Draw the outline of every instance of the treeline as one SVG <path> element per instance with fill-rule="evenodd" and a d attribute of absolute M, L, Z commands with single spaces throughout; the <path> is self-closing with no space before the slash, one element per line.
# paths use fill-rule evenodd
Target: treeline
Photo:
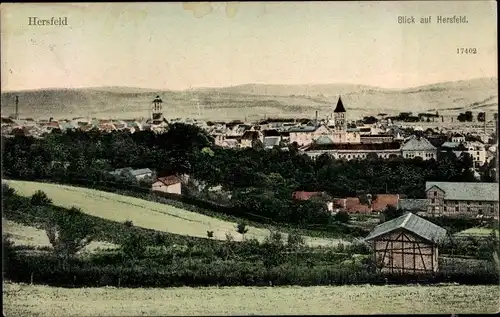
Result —
<path fill-rule="evenodd" d="M 336 160 L 324 155 L 315 160 L 298 152 L 292 144 L 287 151 L 278 150 L 260 151 L 253 149 L 226 149 L 215 147 L 212 138 L 204 131 L 193 125 L 174 123 L 164 134 L 156 134 L 150 131 L 141 131 L 131 134 L 127 132 L 71 131 L 60 134 L 54 132 L 43 139 L 21 136 L 3 139 L 3 152 L 2 159 L 4 177 L 30 180 L 43 179 L 55 179 L 67 182 L 85 178 L 89 182 L 117 181 L 109 172 L 118 168 L 151 168 L 159 177 L 174 174 L 187 174 L 197 185 L 191 184 L 207 195 L 209 188 L 221 185 L 223 192 L 230 193 L 230 204 L 244 213 L 250 213 L 280 222 L 326 224 L 332 221 L 323 201 L 293 202 L 292 197 L 293 191 L 324 191 L 332 197 L 352 197 L 368 194 L 391 193 L 412 198 L 424 198 L 425 181 L 475 181 L 473 173 L 469 169 L 473 162 L 465 156 L 458 159 L 453 153 L 445 153 L 437 160 L 406 159 L 402 158 L 359 160 Z M 134 179 L 119 179 L 125 185 L 138 184 Z"/>

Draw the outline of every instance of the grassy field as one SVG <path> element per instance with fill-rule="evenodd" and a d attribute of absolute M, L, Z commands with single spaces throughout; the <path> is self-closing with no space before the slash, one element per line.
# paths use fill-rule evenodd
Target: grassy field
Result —
<path fill-rule="evenodd" d="M 292 315 L 311 314 L 425 314 L 443 313 L 448 314 L 493 313 L 499 309 L 498 286 L 368 286 L 306 287 L 234 287 L 218 288 L 214 287 L 192 288 L 142 289 L 94 288 L 68 289 L 43 286 L 35 286 L 5 282 L 3 295 L 4 311 L 7 316 L 101 316 L 194 315 L 246 315 L 257 314 L 268 315 L 288 314 Z"/>
<path fill-rule="evenodd" d="M 476 227 L 474 228 L 470 228 L 465 230 L 458 233 L 457 234 L 457 235 L 462 236 L 468 235 L 481 236 L 487 236 L 494 230 L 490 228 L 480 228 Z"/>
<path fill-rule="evenodd" d="M 8 235 L 15 246 L 25 246 L 37 248 L 42 247 L 51 247 L 50 243 L 45 230 L 38 228 L 24 225 L 2 218 L 2 235 Z M 98 241 L 93 241 L 85 247 L 83 251 L 92 252 L 101 249 L 117 248 L 118 246 L 108 242 Z"/>
<path fill-rule="evenodd" d="M 55 205 L 66 207 L 75 206 L 81 208 L 84 213 L 116 222 L 123 222 L 129 220 L 139 227 L 177 234 L 206 238 L 209 230 L 214 232 L 214 238 L 224 240 L 226 233 L 231 233 L 236 240 L 241 240 L 242 236 L 235 231 L 236 224 L 234 223 L 167 205 L 151 202 L 136 198 L 123 196 L 112 193 L 83 188 L 52 184 L 9 180 L 5 181 L 22 196 L 30 196 L 37 190 L 42 190 L 50 197 Z M 333 239 L 310 237 L 305 237 L 306 243 L 312 246 L 319 246 L 336 245 L 340 242 L 347 244 L 350 242 L 337 239 Z M 271 232 L 267 229 L 248 226 L 249 230 L 245 238 L 255 238 L 261 241 Z M 284 233 L 285 239 L 288 234 Z"/>

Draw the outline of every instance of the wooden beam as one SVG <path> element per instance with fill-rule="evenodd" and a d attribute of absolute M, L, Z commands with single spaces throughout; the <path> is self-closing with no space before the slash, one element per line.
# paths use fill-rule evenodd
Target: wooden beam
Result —
<path fill-rule="evenodd" d="M 404 237 L 406 237 L 404 233 L 402 233 L 401 236 L 402 249 L 403 249 L 401 254 L 402 266 L 402 273 L 404 273 L 405 269 L 404 261 L 405 255 L 405 249 L 406 241 L 404 241 Z"/>
<path fill-rule="evenodd" d="M 422 242 L 419 242 L 418 244 L 418 248 L 422 262 L 423 266 L 424 266 L 424 270 L 427 271 L 427 267 L 426 267 L 422 252 L 421 251 L 420 243 Z"/>

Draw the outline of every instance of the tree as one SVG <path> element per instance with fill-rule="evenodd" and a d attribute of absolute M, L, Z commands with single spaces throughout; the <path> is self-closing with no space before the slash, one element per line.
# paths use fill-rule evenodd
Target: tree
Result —
<path fill-rule="evenodd" d="M 264 150 L 264 146 L 263 142 L 259 139 L 256 139 L 252 141 L 252 148 L 257 151 L 261 151 Z"/>
<path fill-rule="evenodd" d="M 383 222 L 391 220 L 401 216 L 403 214 L 403 210 L 399 209 L 392 205 L 388 205 L 384 211 L 383 212 Z"/>
<path fill-rule="evenodd" d="M 135 260 L 141 258 L 144 254 L 146 250 L 145 237 L 139 232 L 135 230 L 131 230 L 128 235 L 126 239 L 122 243 L 121 249 L 125 257 L 130 260 Z"/>
<path fill-rule="evenodd" d="M 52 200 L 42 191 L 41 190 L 37 190 L 31 197 L 30 200 L 30 204 L 34 206 L 44 207 L 49 205 L 52 204 Z"/>
<path fill-rule="evenodd" d="M 287 247 L 292 250 L 296 250 L 305 245 L 305 241 L 303 237 L 296 231 L 293 231 L 288 234 L 287 243 Z"/>
<path fill-rule="evenodd" d="M 241 222 L 237 224 L 237 232 L 243 236 L 243 240 L 245 236 L 245 235 L 248 231 L 248 228 L 247 228 L 245 223 L 243 222 Z"/>
<path fill-rule="evenodd" d="M 364 117 L 362 121 L 365 124 L 373 124 L 378 122 L 378 121 L 375 117 L 371 116 L 366 116 L 368 117 Z"/>
<path fill-rule="evenodd" d="M 485 120 L 485 112 L 479 112 L 477 115 L 477 121 L 480 122 L 484 122 Z"/>
<path fill-rule="evenodd" d="M 95 238 L 96 232 L 93 223 L 83 214 L 79 208 L 73 207 L 65 212 L 52 213 L 51 218 L 46 225 L 46 233 L 53 248 L 55 254 L 60 260 L 63 268 L 66 268 L 69 260 L 90 243 Z"/>
<path fill-rule="evenodd" d="M 213 238 L 214 234 L 214 232 L 212 231 L 207 231 L 207 237 L 209 238 Z"/>
<path fill-rule="evenodd" d="M 283 260 L 282 253 L 284 250 L 283 238 L 280 232 L 271 232 L 269 236 L 266 237 L 262 245 L 263 249 L 263 263 L 266 268 L 269 268 L 280 264 Z"/>
<path fill-rule="evenodd" d="M 350 221 L 350 217 L 349 213 L 348 213 L 344 211 L 339 211 L 334 217 L 335 221 L 337 221 L 343 223 L 348 223 Z"/>

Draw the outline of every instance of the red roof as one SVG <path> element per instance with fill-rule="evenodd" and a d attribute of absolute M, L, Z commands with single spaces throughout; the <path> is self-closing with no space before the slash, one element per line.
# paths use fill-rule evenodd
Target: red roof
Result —
<path fill-rule="evenodd" d="M 358 197 L 348 197 L 346 198 L 345 199 L 345 207 L 347 212 L 354 213 L 358 212 L 361 213 L 371 213 L 370 206 L 368 205 L 361 204 L 361 203 Z"/>
<path fill-rule="evenodd" d="M 372 203 L 372 210 L 375 211 L 382 211 L 389 205 L 396 207 L 398 206 L 399 199 L 399 195 L 389 194 L 377 194 L 375 199 Z"/>
<path fill-rule="evenodd" d="M 59 128 L 59 123 L 56 121 L 53 121 L 49 122 L 45 125 L 48 126 L 58 128 Z"/>
<path fill-rule="evenodd" d="M 301 191 L 297 191 L 293 193 L 293 199 L 298 200 L 308 200 L 312 197 L 315 196 L 319 196 L 323 194 L 322 192 L 311 192 Z"/>
<path fill-rule="evenodd" d="M 171 176 L 157 178 L 157 181 L 159 181 L 166 185 L 167 186 L 173 185 L 179 183 L 181 183 L 181 181 L 178 177 L 174 175 L 169 175 Z"/>

